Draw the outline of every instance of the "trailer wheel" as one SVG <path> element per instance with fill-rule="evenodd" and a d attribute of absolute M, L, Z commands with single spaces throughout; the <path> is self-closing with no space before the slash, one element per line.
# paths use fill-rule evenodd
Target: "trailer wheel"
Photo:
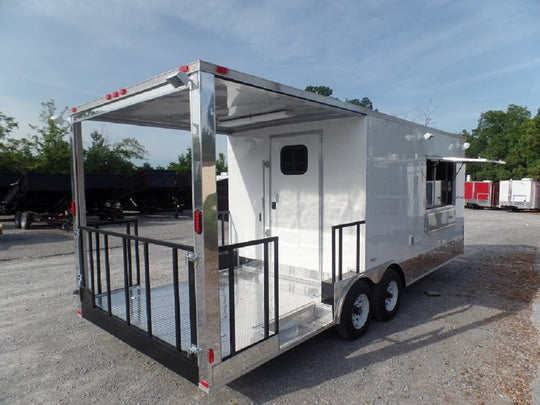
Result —
<path fill-rule="evenodd" d="M 401 301 L 402 289 L 403 289 L 401 279 L 396 271 L 390 268 L 385 273 L 380 282 L 374 286 L 373 311 L 375 320 L 384 321 L 391 319 L 398 310 Z"/>
<path fill-rule="evenodd" d="M 20 229 L 21 227 L 21 212 L 16 212 L 14 216 L 14 220 L 15 228 Z"/>
<path fill-rule="evenodd" d="M 22 229 L 29 229 L 32 221 L 32 217 L 30 213 L 28 212 L 23 212 L 21 216 L 20 224 Z"/>
<path fill-rule="evenodd" d="M 342 309 L 340 322 L 336 327 L 338 334 L 342 337 L 350 340 L 359 338 L 367 329 L 371 320 L 371 311 L 372 293 L 368 284 L 359 279 L 351 288 L 347 294 Z"/>

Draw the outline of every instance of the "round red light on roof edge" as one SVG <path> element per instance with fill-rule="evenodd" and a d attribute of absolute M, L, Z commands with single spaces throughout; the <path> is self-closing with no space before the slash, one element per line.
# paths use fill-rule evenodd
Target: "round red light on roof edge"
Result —
<path fill-rule="evenodd" d="M 178 68 L 180 69 L 177 69 L 181 72 L 184 72 L 185 73 L 189 72 L 189 67 L 188 65 L 184 65 L 182 66 Z"/>
<path fill-rule="evenodd" d="M 107 94 L 105 97 L 106 100 L 109 100 L 113 97 L 112 96 L 111 94 Z"/>
<path fill-rule="evenodd" d="M 119 91 L 120 95 L 125 95 L 127 94 L 127 90 L 124 88 Z"/>
<path fill-rule="evenodd" d="M 119 97 L 119 93 L 120 92 L 116 91 L 112 93 L 112 96 L 115 98 Z"/>
<path fill-rule="evenodd" d="M 76 107 L 72 107 L 71 110 L 72 114 L 73 113 L 77 112 L 77 108 Z"/>

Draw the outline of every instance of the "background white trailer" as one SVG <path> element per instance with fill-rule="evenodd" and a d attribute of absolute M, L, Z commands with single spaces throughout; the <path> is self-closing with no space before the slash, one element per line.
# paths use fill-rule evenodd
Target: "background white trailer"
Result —
<path fill-rule="evenodd" d="M 536 181 L 530 178 L 524 178 L 520 180 L 504 180 L 500 181 L 499 198 L 499 206 L 502 208 L 517 209 L 540 209 L 540 181 Z"/>
<path fill-rule="evenodd" d="M 463 252 L 464 160 L 464 141 L 460 137 L 333 99 L 306 92 L 205 62 L 197 61 L 72 109 L 73 180 L 75 217 L 74 228 L 77 244 L 82 316 L 97 324 L 208 390 L 227 382 L 334 325 L 343 337 L 358 338 L 367 328 L 372 317 L 386 321 L 398 310 L 402 288 Z M 193 243 L 139 237 L 137 229 L 126 228 L 125 233 L 87 226 L 84 194 L 83 122 L 87 120 L 188 130 L 192 138 Z M 217 211 L 215 134 L 228 135 L 229 185 L 229 240 L 219 242 L 220 223 Z"/>

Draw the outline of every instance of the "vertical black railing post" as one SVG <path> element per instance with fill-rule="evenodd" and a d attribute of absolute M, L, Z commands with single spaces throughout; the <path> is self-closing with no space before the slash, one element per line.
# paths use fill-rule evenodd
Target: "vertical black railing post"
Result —
<path fill-rule="evenodd" d="M 102 279 L 101 268 L 100 247 L 100 242 L 99 235 L 96 231 L 95 236 L 96 240 L 95 241 L 96 261 L 97 279 L 97 286 L 98 294 L 102 294 Z"/>
<path fill-rule="evenodd" d="M 223 216 L 222 215 L 221 222 L 221 235 L 222 245 L 225 245 L 225 229 L 224 225 L 225 221 Z"/>
<path fill-rule="evenodd" d="M 80 277 L 78 281 L 79 287 L 88 287 L 86 283 L 89 281 L 84 279 L 84 272 L 85 262 L 84 258 L 87 253 L 85 247 L 83 233 L 80 228 L 77 236 L 77 243 L 81 250 L 78 256 L 79 268 L 79 277 Z M 93 299 L 92 305 L 95 306 L 95 302 Z"/>
<path fill-rule="evenodd" d="M 339 229 L 339 250 L 338 248 L 339 253 L 338 260 L 339 258 L 338 265 L 338 280 L 342 281 L 343 277 L 343 229 L 341 226 Z"/>
<path fill-rule="evenodd" d="M 181 325 L 180 308 L 179 285 L 178 262 L 178 250 L 173 248 L 172 253 L 173 276 L 174 304 L 175 325 L 176 343 L 176 347 L 178 351 L 181 351 Z"/>
<path fill-rule="evenodd" d="M 107 296 L 107 304 L 108 308 L 107 308 L 109 315 L 112 315 L 112 301 L 111 286 L 110 267 L 108 243 L 108 235 L 104 235 L 104 251 L 105 273 L 106 280 Z"/>
<path fill-rule="evenodd" d="M 143 245 L 144 266 L 145 282 L 146 309 L 147 319 L 147 330 L 148 336 L 152 337 L 152 325 L 151 302 L 151 285 L 149 263 L 149 247 L 148 242 L 144 242 Z"/>
<path fill-rule="evenodd" d="M 360 223 L 357 223 L 356 226 L 356 273 L 358 274 L 360 271 Z"/>
<path fill-rule="evenodd" d="M 197 345 L 197 329 L 196 306 L 196 301 L 195 278 L 195 269 L 193 261 L 188 261 L 188 273 L 189 295 L 189 303 L 190 323 L 191 345 Z"/>
<path fill-rule="evenodd" d="M 278 241 L 277 237 L 273 240 L 274 252 L 274 303 L 275 309 L 274 307 L 275 317 L 275 334 L 279 334 L 279 258 L 278 245 Z"/>
<path fill-rule="evenodd" d="M 95 279 L 94 268 L 93 251 L 92 236 L 92 232 L 88 232 L 87 234 L 88 238 L 88 252 L 89 266 L 90 280 L 92 293 L 95 297 L 95 282 L 94 277 Z"/>
<path fill-rule="evenodd" d="M 235 288 L 234 265 L 234 249 L 228 249 L 228 260 L 229 264 L 228 273 L 229 295 L 229 335 L 230 351 L 230 355 L 236 354 L 236 327 L 235 304 Z"/>
<path fill-rule="evenodd" d="M 140 286 L 141 280 L 140 262 L 139 253 L 139 241 L 135 239 L 135 252 L 136 272 L 136 284 Z M 138 224 L 136 220 L 135 219 L 134 226 L 134 235 L 138 237 Z"/>
<path fill-rule="evenodd" d="M 122 241 L 126 242 L 127 250 L 128 267 L 129 281 L 129 287 L 133 286 L 133 276 L 131 246 L 131 239 L 127 238 Z M 131 229 L 130 224 L 128 221 L 126 224 L 126 234 L 129 235 L 131 234 Z"/>
<path fill-rule="evenodd" d="M 127 239 L 122 239 L 123 249 L 123 256 L 124 278 L 125 301 L 125 305 L 126 321 L 129 326 L 131 324 L 130 309 L 130 286 L 129 277 L 128 254 L 128 243 Z"/>
<path fill-rule="evenodd" d="M 332 227 L 332 283 L 336 283 L 336 227 Z"/>
<path fill-rule="evenodd" d="M 264 304 L 264 337 L 266 340 L 269 336 L 269 266 L 268 259 L 269 261 L 268 246 L 268 241 L 265 241 L 263 246 L 264 250 L 264 260 L 263 267 L 264 265 L 263 272 L 264 272 L 263 285 L 264 292 L 263 293 L 264 301 L 263 306 Z"/>

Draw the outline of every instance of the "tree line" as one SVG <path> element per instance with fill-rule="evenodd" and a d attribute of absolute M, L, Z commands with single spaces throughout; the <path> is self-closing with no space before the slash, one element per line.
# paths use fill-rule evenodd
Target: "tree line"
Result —
<path fill-rule="evenodd" d="M 50 173 L 70 173 L 71 149 L 69 141 L 69 123 L 58 123 L 50 118 L 56 115 L 57 108 L 53 99 L 42 103 L 42 111 L 39 117 L 40 125 L 30 125 L 33 134 L 27 137 L 17 139 L 10 134 L 20 126 L 15 118 L 4 114 L 0 110 L 0 173 L 21 173 L 27 171 Z M 111 142 L 102 134 L 95 130 L 90 133 L 90 145 L 84 149 L 84 160 L 85 172 L 89 174 L 105 174 L 130 175 L 139 170 L 154 169 L 151 164 L 146 162 L 139 167 L 132 161 L 146 159 L 148 153 L 145 147 L 135 138 L 128 137 L 116 142 Z M 177 162 L 170 162 L 166 169 L 173 170 L 180 174 L 191 172 L 191 149 L 185 153 L 179 154 Z M 221 152 L 216 163 L 216 169 L 218 173 L 227 171 L 226 157 Z M 158 165 L 155 169 L 164 169 L 166 168 Z"/>
<path fill-rule="evenodd" d="M 506 111 L 492 110 L 484 112 L 480 115 L 477 127 L 471 131 L 463 130 L 461 134 L 470 144 L 470 148 L 466 151 L 466 156 L 475 158 L 480 157 L 505 161 L 507 165 L 467 165 L 467 172 L 476 180 L 494 180 L 517 179 L 528 177 L 540 180 L 540 108 L 534 117 L 526 107 L 510 104 Z M 68 134 L 69 128 L 67 124 L 58 124 L 49 118 L 57 114 L 54 99 L 43 103 L 38 125 L 30 125 L 33 135 L 20 139 L 12 138 L 11 133 L 18 128 L 18 122 L 13 118 L 0 112 L 0 173 L 20 173 L 26 171 L 35 171 L 49 173 L 69 173 L 71 153 Z M 133 138 L 125 138 L 117 142 L 111 142 L 96 130 L 90 133 L 90 145 L 84 149 L 85 172 L 91 174 L 112 174 L 129 175 L 141 169 L 154 169 L 148 162 L 139 167 L 132 160 L 141 160 L 147 157 L 148 152 L 140 142 Z M 156 169 L 167 169 L 182 173 L 191 172 L 191 149 L 177 156 L 178 160 L 170 163 L 165 167 L 157 166 Z M 332 95 L 332 89 L 326 86 L 308 86 L 306 90 L 328 96 Z M 217 173 L 228 171 L 224 154 L 220 153 L 216 162 Z M 373 104 L 368 97 L 346 101 L 373 109 Z"/>
<path fill-rule="evenodd" d="M 505 161 L 506 165 L 477 165 L 471 164 L 467 166 L 467 172 L 473 180 L 500 180 L 528 178 L 540 180 L 540 107 L 534 117 L 526 107 L 510 104 L 506 111 L 494 110 L 483 112 L 480 116 L 477 127 L 470 132 L 463 130 L 461 134 L 471 146 L 466 152 L 466 157 L 476 158 L 480 157 L 492 160 L 500 160 Z M 333 92 L 329 86 L 309 86 L 304 90 L 330 97 Z M 373 104 L 369 98 L 365 97 L 360 100 L 354 99 L 345 101 L 373 110 Z M 424 111 L 425 125 L 429 125 L 432 120 L 431 115 L 433 111 L 430 100 L 428 110 Z"/>
<path fill-rule="evenodd" d="M 506 165 L 467 165 L 467 174 L 470 174 L 473 180 L 500 180 L 530 178 L 540 181 L 540 107 L 534 117 L 531 117 L 531 112 L 525 107 L 509 104 L 506 111 L 494 110 L 483 112 L 480 116 L 477 127 L 470 132 L 463 131 L 462 134 L 470 144 L 470 148 L 466 152 L 466 156 L 474 158 L 480 157 L 505 161 Z"/>

